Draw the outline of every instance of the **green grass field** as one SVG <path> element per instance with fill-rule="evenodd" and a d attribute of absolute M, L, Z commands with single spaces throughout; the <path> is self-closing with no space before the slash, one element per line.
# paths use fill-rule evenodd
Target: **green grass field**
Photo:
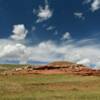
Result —
<path fill-rule="evenodd" d="M 63 75 L 41 75 L 37 74 L 39 75 L 28 75 L 22 76 L 24 75 L 14 76 L 0 76 L 0 100 L 100 100 L 100 77 L 92 76 L 81 76 Z"/>

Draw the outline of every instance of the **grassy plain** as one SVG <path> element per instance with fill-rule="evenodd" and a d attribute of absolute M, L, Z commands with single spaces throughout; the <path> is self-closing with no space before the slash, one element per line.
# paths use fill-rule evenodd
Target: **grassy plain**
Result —
<path fill-rule="evenodd" d="M 100 100 L 100 77 L 94 76 L 82 76 L 64 75 L 44 75 L 39 74 L 35 75 L 11 75 L 13 76 L 7 75 L 9 76 L 4 76 L 0 75 L 0 100 Z"/>

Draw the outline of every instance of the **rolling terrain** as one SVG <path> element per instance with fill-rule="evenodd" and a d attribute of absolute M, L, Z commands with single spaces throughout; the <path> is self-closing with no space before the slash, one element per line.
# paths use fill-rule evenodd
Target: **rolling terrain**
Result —
<path fill-rule="evenodd" d="M 58 71 L 61 72 L 66 69 L 66 67 L 73 71 L 74 71 L 76 67 L 77 69 L 82 68 L 88 69 L 90 72 L 90 68 L 88 68 L 85 66 L 81 65 L 81 68 L 80 65 L 76 66 L 76 64 L 67 62 L 55 62 L 51 63 L 47 64 L 49 65 L 41 66 L 34 66 L 33 68 L 33 65 L 1 65 L 0 70 L 0 100 L 48 100 L 46 99 L 51 100 L 100 100 L 100 76 L 96 75 L 89 75 L 85 73 L 85 75 L 81 74 L 71 74 L 73 73 L 68 74 L 65 70 L 65 73 L 58 73 Z M 5 72 L 8 72 L 5 74 L 1 74 Z M 34 73 L 29 73 L 33 71 Z M 34 71 L 37 71 L 37 73 L 35 72 Z M 59 65 L 61 66 L 58 66 Z M 22 73 L 23 72 L 25 73 Z"/>

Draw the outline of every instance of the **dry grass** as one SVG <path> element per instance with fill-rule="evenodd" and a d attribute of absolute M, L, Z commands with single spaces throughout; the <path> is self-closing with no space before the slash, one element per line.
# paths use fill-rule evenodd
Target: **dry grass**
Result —
<path fill-rule="evenodd" d="M 63 75 L 20 75 L 16 76 L 0 76 L 0 100 L 100 100 L 100 77 L 92 76 L 81 76 Z"/>

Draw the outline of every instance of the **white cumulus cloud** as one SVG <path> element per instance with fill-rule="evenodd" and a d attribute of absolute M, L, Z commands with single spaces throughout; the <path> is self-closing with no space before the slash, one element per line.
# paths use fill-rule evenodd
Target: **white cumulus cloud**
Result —
<path fill-rule="evenodd" d="M 86 58 L 85 59 L 78 61 L 77 64 L 81 64 L 89 66 L 91 62 L 90 59 Z"/>
<path fill-rule="evenodd" d="M 91 5 L 91 9 L 94 13 L 95 11 L 100 9 L 100 0 L 94 0 Z"/>
<path fill-rule="evenodd" d="M 6 42 L 2 44 L 2 42 L 0 42 L 0 48 L 1 46 L 0 51 L 0 59 L 4 60 L 4 61 L 8 60 L 7 61 L 11 60 L 9 61 L 15 61 L 13 60 L 17 61 L 17 60 L 22 64 L 23 64 L 27 63 L 29 56 L 31 52 L 29 49 L 29 48 L 22 44 L 21 43 L 17 43 L 13 41 L 7 40 L 2 40 Z M 1 39 L 0 41 L 2 41 Z"/>
<path fill-rule="evenodd" d="M 87 4 L 91 5 L 90 6 L 91 11 L 94 12 L 100 9 L 100 0 L 86 0 L 82 3 Z"/>
<path fill-rule="evenodd" d="M 100 48 L 99 44 L 95 43 L 96 42 L 93 39 L 87 39 L 81 40 L 77 42 L 76 42 L 73 40 L 72 42 L 66 41 L 61 41 L 63 42 L 58 44 L 51 40 L 47 41 L 45 41 L 41 42 L 36 45 L 34 45 L 28 46 L 17 41 L 10 40 L 4 39 L 6 40 L 1 39 L 3 40 L 0 39 L 0 61 L 4 61 L 5 63 L 6 59 L 8 62 L 9 60 L 13 62 L 14 61 L 19 61 L 19 63 L 24 64 L 29 62 L 27 61 L 34 61 L 49 62 L 58 60 L 71 61 L 79 64 L 83 64 L 87 66 L 95 65 L 94 68 L 100 68 L 99 66 L 100 58 Z M 92 43 L 93 41 L 94 41 L 94 43 Z"/>
<path fill-rule="evenodd" d="M 14 25 L 13 28 L 13 32 L 12 30 L 13 34 L 12 36 L 11 34 L 11 38 L 15 40 L 21 40 L 25 39 L 26 35 L 27 35 L 28 31 L 23 24 L 18 24 L 20 25 Z"/>

